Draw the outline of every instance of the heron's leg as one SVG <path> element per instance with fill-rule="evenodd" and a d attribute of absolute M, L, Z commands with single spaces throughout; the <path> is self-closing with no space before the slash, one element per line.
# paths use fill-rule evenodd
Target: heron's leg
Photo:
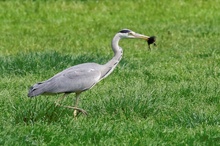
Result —
<path fill-rule="evenodd" d="M 59 98 L 57 98 L 59 99 L 55 101 L 55 105 L 58 106 L 60 106 L 60 101 L 64 99 L 68 94 L 69 93 L 64 93 L 64 95 Z"/>
<path fill-rule="evenodd" d="M 81 112 L 86 115 L 87 115 L 87 112 L 86 111 L 82 109 L 77 107 L 78 105 L 79 97 L 80 93 L 76 93 L 76 97 L 74 106 L 66 106 L 58 104 L 60 106 L 67 108 L 74 109 L 74 110 L 73 114 L 75 118 L 77 115 L 77 111 Z M 63 97 L 64 99 L 67 94 L 66 92 L 62 97 L 58 99 L 59 101 L 63 99 Z"/>
<path fill-rule="evenodd" d="M 76 93 L 75 104 L 75 106 L 77 109 L 79 100 L 80 93 Z M 74 117 L 78 116 L 77 115 L 77 110 L 76 108 L 73 113 Z M 82 112 L 82 110 L 80 111 L 79 109 L 79 111 L 85 114 L 86 113 Z"/>

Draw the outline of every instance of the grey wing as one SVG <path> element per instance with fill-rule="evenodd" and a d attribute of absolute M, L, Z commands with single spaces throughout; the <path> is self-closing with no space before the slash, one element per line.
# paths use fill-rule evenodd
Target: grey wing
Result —
<path fill-rule="evenodd" d="M 101 76 L 101 72 L 97 69 L 90 67 L 87 66 L 87 65 L 84 65 L 80 66 L 75 66 L 67 69 L 57 74 L 51 78 L 47 80 L 36 84 L 31 87 L 28 94 L 29 97 L 33 97 L 42 94 L 51 94 L 60 93 L 77 92 L 81 92 L 91 88 L 92 87 L 97 83 L 100 81 Z"/>
<path fill-rule="evenodd" d="M 91 68 L 81 68 L 79 69 L 71 68 L 66 70 L 56 75 L 50 79 L 48 81 L 49 84 L 48 85 L 50 86 L 47 91 L 44 92 L 49 93 L 55 93 L 72 92 L 81 92 L 85 90 L 89 89 L 97 83 L 99 82 L 101 76 L 101 72 L 98 70 Z"/>

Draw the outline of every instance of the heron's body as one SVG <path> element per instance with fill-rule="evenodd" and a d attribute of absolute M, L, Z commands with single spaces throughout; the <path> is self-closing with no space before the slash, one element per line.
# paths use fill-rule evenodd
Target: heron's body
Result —
<path fill-rule="evenodd" d="M 142 35 L 141 35 L 134 32 L 130 30 L 124 29 L 115 35 L 112 41 L 112 48 L 114 53 L 114 57 L 109 61 L 106 64 L 102 65 L 95 63 L 85 63 L 70 67 L 55 75 L 51 78 L 45 81 L 37 83 L 30 88 L 28 95 L 29 97 L 33 97 L 42 94 L 53 94 L 64 93 L 64 95 L 68 94 L 69 93 L 76 93 L 78 99 L 79 94 L 82 92 L 87 90 L 91 88 L 100 81 L 106 77 L 112 72 L 119 62 L 121 60 L 123 52 L 121 47 L 119 47 L 118 43 L 121 38 L 141 38 L 146 40 L 150 37 Z M 77 100 L 76 103 L 77 105 Z"/>
<path fill-rule="evenodd" d="M 36 96 L 42 94 L 48 94 L 65 93 L 69 93 L 76 92 L 76 93 L 84 91 L 91 88 L 93 86 L 101 79 L 103 73 L 102 72 L 102 65 L 97 64 L 93 63 L 84 63 L 86 64 L 82 64 L 71 67 L 62 71 L 51 78 L 45 81 L 36 84 L 31 88 L 31 92 L 29 92 L 28 96 L 33 97 L 31 96 Z"/>
<path fill-rule="evenodd" d="M 77 65 L 66 69 L 47 80 L 36 84 L 31 87 L 31 92 L 29 92 L 28 96 L 31 97 L 36 96 L 42 94 L 48 94 L 67 93 L 73 93 L 71 92 L 78 93 L 89 89 L 92 87 L 102 79 L 103 79 L 107 72 L 111 70 L 111 68 L 108 69 L 110 70 L 105 70 L 104 66 L 94 63 L 85 63 L 83 64 Z"/>

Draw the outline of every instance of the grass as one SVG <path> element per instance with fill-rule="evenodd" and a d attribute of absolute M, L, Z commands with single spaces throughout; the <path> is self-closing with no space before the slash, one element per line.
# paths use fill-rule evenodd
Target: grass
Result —
<path fill-rule="evenodd" d="M 215 1 L 161 1 L 157 0 L 153 1 L 138 0 L 130 1 L 60 1 L 42 1 L 23 1 L 0 1 L 0 75 L 1 79 L 0 84 L 0 145 L 139 145 L 220 145 L 220 56 L 219 43 L 220 21 L 219 2 Z M 138 40 L 122 40 L 120 44 L 124 51 L 124 56 L 115 71 L 107 78 L 99 83 L 91 90 L 84 92 L 81 97 L 80 106 L 88 111 L 89 116 L 80 116 L 76 119 L 73 118 L 71 110 L 54 106 L 54 101 L 60 96 L 41 96 L 31 99 L 27 98 L 27 91 L 30 86 L 37 82 L 48 78 L 70 66 L 86 62 L 95 62 L 103 64 L 109 60 L 113 54 L 110 47 L 111 38 L 122 28 L 128 28 L 143 34 L 157 36 L 157 46 L 149 52 L 146 42 Z M 75 95 L 69 95 L 64 104 L 71 105 Z"/>

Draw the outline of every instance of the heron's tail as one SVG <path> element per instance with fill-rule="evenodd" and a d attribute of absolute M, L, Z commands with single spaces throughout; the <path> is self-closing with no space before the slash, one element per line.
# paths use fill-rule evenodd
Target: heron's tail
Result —
<path fill-rule="evenodd" d="M 29 88 L 28 97 L 34 97 L 44 93 L 45 92 L 44 89 L 45 85 L 46 86 L 43 82 L 39 82 L 41 83 L 38 83 Z"/>

